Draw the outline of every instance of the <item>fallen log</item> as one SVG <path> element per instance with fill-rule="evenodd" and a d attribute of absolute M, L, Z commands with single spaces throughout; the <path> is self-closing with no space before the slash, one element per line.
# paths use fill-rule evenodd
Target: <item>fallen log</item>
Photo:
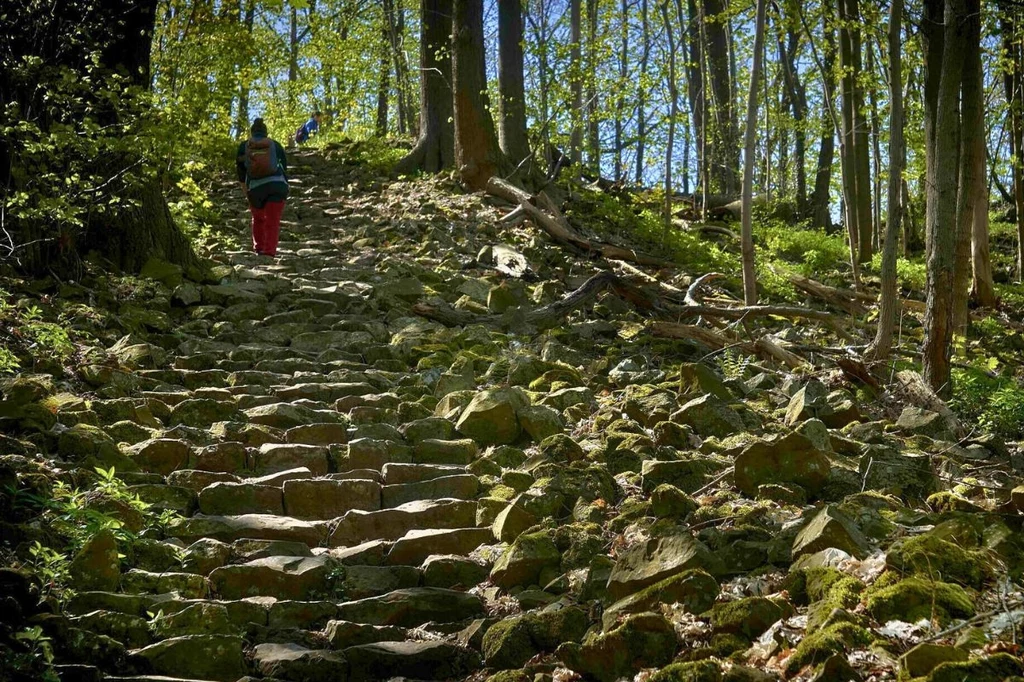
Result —
<path fill-rule="evenodd" d="M 413 313 L 451 327 L 478 324 L 496 327 L 522 325 L 530 328 L 545 329 L 557 326 L 572 312 L 595 300 L 602 292 L 609 291 L 641 309 L 648 310 L 657 306 L 657 299 L 609 272 L 602 272 L 591 277 L 582 285 L 559 300 L 545 306 L 527 311 L 521 315 L 506 315 L 502 314 L 484 315 L 458 310 L 443 302 L 423 302 L 415 304 L 412 309 Z"/>
<path fill-rule="evenodd" d="M 758 356 L 766 360 L 780 363 L 794 369 L 808 364 L 805 360 L 780 346 L 766 337 L 760 338 L 753 342 L 739 340 L 722 332 L 716 331 L 693 325 L 661 321 L 650 323 L 647 329 L 654 337 L 693 340 L 712 349 L 717 350 L 735 347 L 749 354 Z"/>
<path fill-rule="evenodd" d="M 581 236 L 570 226 L 545 193 L 541 192 L 536 198 L 525 191 L 498 177 L 492 177 L 487 184 L 486 190 L 493 195 L 518 204 L 527 215 L 542 229 L 558 243 L 575 248 L 586 254 L 596 255 L 608 259 L 621 260 L 652 267 L 675 267 L 674 263 L 618 246 L 592 241 Z"/>

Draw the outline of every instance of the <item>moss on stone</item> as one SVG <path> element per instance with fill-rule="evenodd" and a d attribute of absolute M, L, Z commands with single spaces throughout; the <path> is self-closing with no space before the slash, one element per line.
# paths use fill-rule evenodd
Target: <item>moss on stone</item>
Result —
<path fill-rule="evenodd" d="M 983 553 L 964 549 L 957 545 L 930 534 L 926 534 L 901 540 L 891 546 L 886 559 L 887 566 L 906 575 L 920 575 L 926 577 L 960 584 L 979 589 L 990 575 Z"/>
<path fill-rule="evenodd" d="M 860 626 L 852 623 L 842 622 L 830 626 L 808 635 L 800 642 L 792 656 L 788 659 L 787 670 L 792 674 L 809 665 L 816 665 L 822 663 L 832 655 L 845 652 L 849 648 L 867 646 L 872 640 L 871 632 Z"/>
<path fill-rule="evenodd" d="M 1021 675 L 1024 671 L 1024 667 L 1020 660 L 1007 653 L 998 653 L 988 657 L 965 662 L 947 662 L 935 667 L 927 678 L 928 682 L 962 682 L 966 680 L 973 682 L 1001 682 L 1013 676 Z"/>
<path fill-rule="evenodd" d="M 706 660 L 682 663 L 675 663 L 667 666 L 656 672 L 649 678 L 650 682 L 721 682 L 722 674 L 719 664 L 713 661 Z"/>
<path fill-rule="evenodd" d="M 711 622 L 716 631 L 736 634 L 751 640 L 759 636 L 773 624 L 783 616 L 783 610 L 776 603 L 769 599 L 762 597 L 750 597 L 730 602 L 719 604 L 714 607 L 711 614 Z"/>
<path fill-rule="evenodd" d="M 893 619 L 914 622 L 922 618 L 929 619 L 935 618 L 941 623 L 946 623 L 952 618 L 967 618 L 973 616 L 975 612 L 973 598 L 959 585 L 910 577 L 891 585 L 879 587 L 877 581 L 866 594 L 866 604 L 868 612 L 879 622 L 883 623 Z"/>

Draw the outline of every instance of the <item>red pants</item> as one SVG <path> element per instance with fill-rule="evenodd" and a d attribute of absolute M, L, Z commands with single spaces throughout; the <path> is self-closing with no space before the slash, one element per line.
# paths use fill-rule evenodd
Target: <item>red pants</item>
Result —
<path fill-rule="evenodd" d="M 269 201 L 261 208 L 250 205 L 250 210 L 252 215 L 251 224 L 253 244 L 253 248 L 258 254 L 274 256 L 277 249 L 280 230 L 280 222 L 285 203 L 282 199 L 281 201 Z"/>

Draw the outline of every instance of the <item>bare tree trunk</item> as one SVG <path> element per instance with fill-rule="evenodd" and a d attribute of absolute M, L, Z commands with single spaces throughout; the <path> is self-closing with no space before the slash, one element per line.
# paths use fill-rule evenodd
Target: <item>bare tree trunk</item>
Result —
<path fill-rule="evenodd" d="M 733 101 L 734 86 L 732 80 L 728 42 L 727 19 L 723 0 L 704 0 L 701 6 L 704 43 L 703 48 L 707 61 L 715 114 L 715 133 L 711 149 L 713 172 L 718 179 L 719 189 L 723 194 L 734 195 L 738 188 L 739 149 Z"/>
<path fill-rule="evenodd" d="M 587 0 L 588 63 L 587 68 L 586 99 L 588 163 L 591 169 L 596 175 L 600 175 L 600 167 L 601 157 L 598 114 L 599 116 L 597 81 L 598 51 L 597 37 L 598 17 L 598 0 Z"/>
<path fill-rule="evenodd" d="M 813 226 L 823 229 L 831 229 L 832 225 L 830 206 L 830 199 L 832 170 L 835 151 L 835 143 L 836 129 L 830 113 L 826 111 L 822 121 L 821 131 L 813 190 L 810 202 L 810 209 Z M 823 29 L 824 43 L 824 57 L 822 85 L 828 101 L 834 101 L 834 87 L 830 76 L 834 61 L 834 35 L 826 25 Z"/>
<path fill-rule="evenodd" d="M 1024 280 L 1024 110 L 1022 110 L 1021 71 L 1024 61 L 1018 36 L 1017 20 L 1010 9 L 1003 9 L 1000 13 L 1000 24 L 1003 40 L 1004 51 L 1008 62 L 1004 72 L 1004 83 L 1006 100 L 1010 111 L 1010 134 L 1014 192 L 1018 241 L 1018 250 L 1016 262 L 1018 280 Z"/>
<path fill-rule="evenodd" d="M 500 96 L 499 117 L 499 139 L 501 148 L 513 164 L 518 165 L 530 156 L 527 128 L 525 99 L 523 41 L 523 20 L 521 0 L 499 0 L 498 5 L 499 54 L 498 71 Z"/>
<path fill-rule="evenodd" d="M 672 174 L 675 128 L 675 124 L 678 113 L 678 91 L 676 85 L 676 62 L 674 30 L 668 11 L 668 0 L 663 0 L 660 6 L 662 16 L 669 45 L 668 84 L 670 103 L 664 177 L 664 190 L 665 194 L 663 209 L 663 242 L 667 243 L 672 221 Z"/>
<path fill-rule="evenodd" d="M 488 104 L 484 45 L 483 0 L 454 0 L 452 39 L 453 51 L 452 64 L 454 99 L 455 149 L 457 167 L 464 184 L 473 191 L 484 190 L 487 180 L 505 170 L 506 163 L 501 152 Z"/>
<path fill-rule="evenodd" d="M 623 142 L 624 123 L 623 119 L 625 107 L 625 93 L 627 85 L 629 46 L 629 7 L 628 0 L 621 0 L 620 13 L 620 21 L 621 41 L 619 55 L 619 74 L 618 91 L 616 99 L 615 140 L 615 182 L 623 182 L 625 178 L 625 170 L 623 162 Z"/>
<path fill-rule="evenodd" d="M 394 0 L 383 0 L 383 9 L 389 38 L 391 58 L 394 66 L 396 90 L 397 113 L 399 133 L 403 135 L 409 132 L 414 132 L 409 95 L 410 83 L 402 49 L 402 44 L 404 29 L 404 11 L 400 5 L 396 7 Z"/>
<path fill-rule="evenodd" d="M 699 16 L 695 0 L 687 0 L 687 20 L 680 23 L 686 27 L 688 42 L 687 92 L 693 126 L 693 138 L 697 147 L 697 156 L 696 163 L 698 178 L 698 184 L 705 195 L 710 190 L 703 185 L 705 164 L 704 151 L 702 143 L 705 134 L 706 108 L 705 89 L 702 65 L 703 60 L 699 22 Z M 677 12 L 682 16 L 682 0 L 677 0 Z"/>
<path fill-rule="evenodd" d="M 396 166 L 396 173 L 407 174 L 422 170 L 426 172 L 434 172 L 455 166 L 453 95 L 451 88 L 452 62 L 451 48 L 452 0 L 421 0 L 420 81 L 420 136 L 416 145 Z"/>
<path fill-rule="evenodd" d="M 639 68 L 639 82 L 637 92 L 637 144 L 635 178 L 636 185 L 642 184 L 646 138 L 646 88 L 645 81 L 648 70 L 648 63 L 651 45 L 651 40 L 649 23 L 648 0 L 640 0 L 641 4 L 642 34 L 642 43 L 643 43 Z"/>
<path fill-rule="evenodd" d="M 802 217 L 808 213 L 808 205 L 806 171 L 806 135 L 804 123 L 807 112 L 807 104 L 806 89 L 801 80 L 796 63 L 799 35 L 792 25 L 787 31 L 787 38 L 784 43 L 781 33 L 779 39 L 779 50 L 784 81 L 794 122 L 796 198 L 798 212 Z M 785 156 L 784 149 L 780 156 Z"/>
<path fill-rule="evenodd" d="M 966 14 L 963 0 L 945 0 L 941 61 L 926 63 L 929 71 L 938 68 L 940 74 L 934 109 L 935 115 L 932 143 L 935 147 L 930 159 L 935 165 L 929 174 L 935 182 L 928 187 L 927 220 L 930 245 L 927 263 L 926 307 L 924 320 L 923 375 L 926 382 L 941 396 L 950 395 L 950 365 L 953 331 L 953 297 L 957 212 L 957 187 L 959 171 L 959 147 L 960 121 L 958 108 L 964 57 L 963 22 Z M 926 13 L 932 4 L 939 4 L 942 0 L 925 0 Z M 935 58 L 935 54 L 929 49 L 929 56 Z"/>
<path fill-rule="evenodd" d="M 239 102 L 238 113 L 235 126 L 238 135 L 243 137 L 249 126 L 250 84 L 247 77 L 243 75 L 240 80 Z M 255 0 L 244 0 L 244 15 L 243 24 L 248 36 L 252 36 L 255 16 Z M 252 55 L 247 53 L 245 67 L 251 63 Z M 247 72 L 247 68 L 242 70 L 243 74 Z"/>
<path fill-rule="evenodd" d="M 583 127 L 583 70 L 581 54 L 582 32 L 582 21 L 581 0 L 570 0 L 570 86 L 572 103 L 570 141 L 570 157 L 573 164 L 582 164 Z"/>
<path fill-rule="evenodd" d="M 754 155 L 756 143 L 758 107 L 758 83 L 762 66 L 762 59 L 766 18 L 766 0 L 757 0 L 753 57 L 748 98 L 744 153 L 744 167 L 742 191 L 741 244 L 744 296 L 745 305 L 756 305 L 758 300 L 756 276 L 754 266 L 755 255 L 752 234 L 753 184 L 754 180 Z"/>
<path fill-rule="evenodd" d="M 290 21 L 289 48 L 289 69 L 288 73 L 289 91 L 289 101 L 294 104 L 296 84 L 298 77 L 299 32 L 298 31 L 298 12 L 297 7 L 293 4 L 291 8 Z"/>
<path fill-rule="evenodd" d="M 390 84 L 390 70 L 386 42 L 384 50 L 382 50 L 379 68 L 380 75 L 379 76 L 375 130 L 377 136 L 382 138 L 387 135 L 388 125 L 389 96 Z"/>
<path fill-rule="evenodd" d="M 843 71 L 842 88 L 843 153 L 847 156 L 843 181 L 847 184 L 848 215 L 853 222 L 851 227 L 859 263 L 870 261 L 872 250 L 872 226 L 870 184 L 870 170 L 868 136 L 863 116 L 863 92 L 858 80 L 862 74 L 861 57 L 860 14 L 857 0 L 838 0 L 840 23 L 840 64 Z"/>
<path fill-rule="evenodd" d="M 880 242 L 882 238 L 881 217 L 881 195 L 882 189 L 881 172 L 880 128 L 877 95 L 876 90 L 873 86 L 869 91 L 870 129 L 872 152 L 872 186 L 873 190 L 872 213 L 872 247 L 876 252 L 880 247 Z M 867 69 L 869 73 L 875 73 L 874 47 L 869 40 L 868 47 L 868 64 Z"/>
<path fill-rule="evenodd" d="M 978 170 L 984 167 L 984 89 L 981 70 L 981 13 L 980 0 L 966 0 L 963 34 L 963 63 L 960 106 L 962 119 L 976 121 L 977 125 L 962 125 L 960 132 L 960 161 L 956 221 L 952 310 L 954 338 L 958 336 L 965 337 L 968 323 L 968 299 L 971 280 L 971 245 L 975 212 L 975 204 L 979 198 L 979 184 L 984 185 L 983 171 L 979 177 Z"/>
<path fill-rule="evenodd" d="M 875 339 L 867 355 L 882 360 L 887 359 L 891 349 L 893 332 L 900 312 L 900 300 L 897 285 L 897 244 L 902 217 L 900 196 L 903 184 L 902 173 L 905 160 L 903 120 L 901 32 L 903 0 L 892 0 L 890 6 L 888 38 L 889 62 L 889 92 L 890 102 L 889 125 L 890 134 L 889 151 L 888 203 L 884 242 L 882 250 L 881 283 L 878 323 Z"/>
<path fill-rule="evenodd" d="M 538 83 L 538 91 L 541 119 L 541 144 L 543 156 L 549 168 L 553 162 L 550 136 L 551 118 L 549 100 L 550 96 L 549 75 L 549 57 L 548 50 L 549 46 L 547 5 L 545 0 L 540 0 L 538 4 L 539 14 L 539 21 L 535 21 L 531 15 L 527 15 L 534 33 L 534 37 L 537 44 Z"/>

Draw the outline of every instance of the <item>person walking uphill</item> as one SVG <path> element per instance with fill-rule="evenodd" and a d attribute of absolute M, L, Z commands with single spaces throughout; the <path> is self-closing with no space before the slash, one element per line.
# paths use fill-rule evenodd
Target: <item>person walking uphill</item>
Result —
<path fill-rule="evenodd" d="M 279 237 L 281 216 L 288 195 L 287 160 L 284 149 L 280 143 L 268 137 L 267 127 L 262 118 L 256 118 L 251 127 L 251 138 L 240 145 L 238 149 L 236 167 L 238 179 L 248 200 L 250 211 L 253 248 L 258 255 L 276 256 Z"/>

